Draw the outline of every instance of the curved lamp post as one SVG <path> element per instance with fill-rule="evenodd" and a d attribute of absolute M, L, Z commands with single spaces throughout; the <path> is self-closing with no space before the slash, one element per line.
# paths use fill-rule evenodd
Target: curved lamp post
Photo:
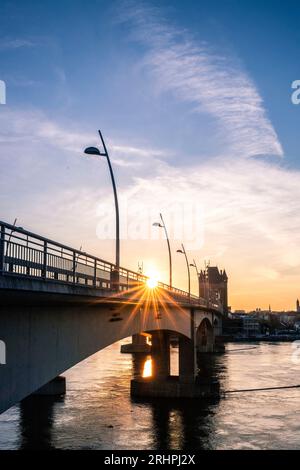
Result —
<path fill-rule="evenodd" d="M 193 258 L 193 263 L 190 263 L 191 268 L 192 267 L 195 267 L 198 278 L 199 276 L 199 271 L 196 263 L 194 259 Z"/>
<path fill-rule="evenodd" d="M 200 299 L 200 280 L 198 267 L 196 263 L 195 259 L 193 259 L 193 263 L 190 264 L 190 266 L 195 268 L 196 270 L 197 277 L 198 283 L 199 297 Z"/>
<path fill-rule="evenodd" d="M 100 152 L 99 148 L 93 147 L 89 147 L 84 150 L 84 153 L 88 155 L 101 156 L 106 157 L 109 169 L 114 195 L 115 208 L 116 220 L 116 250 L 115 257 L 116 255 L 115 264 L 115 269 L 116 273 L 115 281 L 118 285 L 119 278 L 120 258 L 120 234 L 119 209 L 117 191 L 115 182 L 114 175 L 110 159 L 108 153 L 101 131 L 99 129 L 99 135 L 103 146 L 104 152 Z"/>
<path fill-rule="evenodd" d="M 167 230 L 166 227 L 162 214 L 160 212 L 160 216 L 161 222 L 157 222 L 153 223 L 153 226 L 156 226 L 164 229 L 165 234 L 167 242 L 169 257 L 169 286 L 172 287 L 172 259 L 171 252 L 170 243 Z"/>
<path fill-rule="evenodd" d="M 190 297 L 190 267 L 187 256 L 183 243 L 182 245 L 182 249 L 178 249 L 177 252 L 178 253 L 184 254 L 186 261 L 187 268 L 188 274 L 188 289 L 189 299 Z"/>

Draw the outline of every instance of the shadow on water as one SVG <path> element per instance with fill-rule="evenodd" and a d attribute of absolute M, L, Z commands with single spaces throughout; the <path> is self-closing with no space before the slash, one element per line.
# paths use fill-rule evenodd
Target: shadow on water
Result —
<path fill-rule="evenodd" d="M 226 372 L 226 365 L 224 361 L 224 353 L 201 353 L 197 352 L 197 357 L 198 377 L 208 377 L 214 379 L 218 381 L 222 373 Z"/>
<path fill-rule="evenodd" d="M 132 410 L 138 418 L 124 422 L 122 417 L 112 411 L 111 394 L 98 394 L 98 389 L 87 393 L 84 403 L 87 407 L 83 434 L 79 434 L 77 447 L 86 446 L 87 430 L 90 426 L 89 437 L 93 446 L 101 446 L 99 439 L 104 441 L 107 449 L 118 445 L 122 448 L 124 438 L 123 433 L 138 433 L 142 436 L 146 436 L 147 448 L 156 449 L 211 449 L 215 447 L 215 439 L 217 431 L 216 418 L 219 407 L 219 397 L 208 400 L 200 399 L 163 399 L 129 398 L 129 389 L 120 382 L 120 377 L 117 373 L 112 377 L 110 372 L 108 377 L 110 390 L 118 388 L 120 395 L 120 406 L 124 406 L 124 416 L 130 409 L 130 402 L 133 407 Z M 68 396 L 68 413 L 73 410 L 73 418 L 64 424 L 65 402 L 64 397 L 29 396 L 20 403 L 19 439 L 19 449 L 25 450 L 34 449 L 50 450 L 55 448 L 55 441 L 59 448 L 69 448 L 70 432 L 77 436 L 78 413 L 74 414 L 74 410 L 83 407 L 82 403 L 78 404 L 72 395 Z M 222 375 L 226 374 L 226 362 L 223 355 L 205 354 L 199 357 L 200 375 L 212 376 L 214 380 L 219 380 Z M 132 358 L 131 378 L 142 374 L 145 362 L 150 356 L 146 354 L 134 354 Z M 113 418 L 113 425 L 108 429 L 99 425 L 99 421 Z M 94 374 L 100 374 L 93 362 L 92 375 L 88 380 L 94 381 Z M 143 430 L 143 423 L 133 424 L 144 417 L 147 427 Z M 97 407 L 90 416 L 89 412 L 91 402 Z M 58 434 L 58 413 L 62 423 Z M 123 431 L 119 436 L 118 424 Z M 95 413 L 99 416 L 99 420 L 94 419 Z M 142 427 L 144 434 L 139 433 Z M 131 379 L 126 375 L 126 381 Z M 114 385 L 111 380 L 116 381 Z"/>
<path fill-rule="evenodd" d="M 50 450 L 55 448 L 52 445 L 52 439 L 51 437 L 54 420 L 54 407 L 56 403 L 65 401 L 63 397 L 36 396 L 32 395 L 24 399 L 20 404 L 20 435 L 21 439 L 20 446 L 20 450 L 32 450 L 36 449 L 41 450 Z"/>
<path fill-rule="evenodd" d="M 200 399 L 130 399 L 130 379 L 144 369 L 145 360 L 149 359 L 149 355 L 120 355 L 119 350 L 120 345 L 116 343 L 66 373 L 68 382 L 68 393 L 63 401 L 46 397 L 30 397 L 1 415 L 0 420 L 0 449 L 85 449 L 162 449 L 166 450 L 223 449 L 299 449 L 300 436 L 299 421 L 300 405 L 299 390 L 281 391 L 277 390 L 225 395 L 223 391 L 296 384 L 299 367 L 290 360 L 294 351 L 290 343 L 264 343 L 250 347 L 248 343 L 235 344 L 231 342 L 226 348 L 225 354 L 202 354 L 199 358 L 200 376 L 210 374 L 221 386 L 221 399 L 206 400 Z M 172 372 L 178 373 L 178 348 L 171 348 Z"/>
<path fill-rule="evenodd" d="M 151 409 L 152 419 L 153 449 L 157 450 L 168 449 L 172 450 L 181 449 L 210 449 L 211 434 L 214 433 L 214 425 L 213 420 L 214 410 L 219 402 L 219 398 L 214 398 L 207 400 L 196 398 L 177 399 L 159 398 L 132 398 L 133 403 L 145 406 Z"/>
<path fill-rule="evenodd" d="M 217 409 L 220 401 L 220 397 L 214 397 L 209 399 L 193 398 L 142 398 L 132 397 L 131 400 L 133 404 L 146 407 L 151 410 L 152 423 L 153 449 L 196 449 L 200 450 L 213 448 L 213 437 L 215 433 L 214 415 Z M 197 359 L 199 370 L 199 377 L 206 377 L 219 382 L 220 375 L 225 372 L 224 362 L 222 355 L 204 353 L 198 355 Z M 144 362 L 150 356 L 138 354 L 133 356 L 133 376 L 138 376 L 143 369 Z"/>

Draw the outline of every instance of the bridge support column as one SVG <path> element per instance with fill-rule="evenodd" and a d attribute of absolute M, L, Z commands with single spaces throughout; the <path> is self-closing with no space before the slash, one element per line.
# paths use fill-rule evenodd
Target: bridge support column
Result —
<path fill-rule="evenodd" d="M 151 353 L 152 361 L 152 379 L 160 381 L 165 380 L 170 376 L 170 338 L 169 333 L 163 331 L 159 331 L 152 334 L 152 355 Z"/>
<path fill-rule="evenodd" d="M 224 353 L 226 349 L 225 346 L 224 340 L 222 336 L 215 336 L 214 350 L 212 351 L 215 353 Z"/>
<path fill-rule="evenodd" d="M 65 377 L 61 376 L 58 376 L 43 386 L 32 394 L 32 395 L 47 396 L 58 396 L 65 395 L 66 393 L 66 381 Z"/>
<path fill-rule="evenodd" d="M 196 378 L 197 372 L 196 349 L 193 341 L 185 337 L 181 336 L 179 339 L 179 379 L 180 383 L 194 383 Z"/>
<path fill-rule="evenodd" d="M 170 359 L 169 332 L 158 331 L 152 335 L 152 373 L 151 377 L 139 377 L 131 381 L 131 395 L 138 397 L 195 398 L 209 398 L 218 396 L 219 392 L 219 385 L 210 377 L 198 375 L 196 348 L 194 339 L 190 339 L 186 337 L 180 336 L 179 341 L 179 376 L 170 376 Z"/>
<path fill-rule="evenodd" d="M 147 343 L 147 336 L 145 335 L 140 334 L 136 334 L 132 336 L 132 343 L 121 345 L 120 353 L 137 353 L 150 354 L 151 350 L 151 346 Z"/>

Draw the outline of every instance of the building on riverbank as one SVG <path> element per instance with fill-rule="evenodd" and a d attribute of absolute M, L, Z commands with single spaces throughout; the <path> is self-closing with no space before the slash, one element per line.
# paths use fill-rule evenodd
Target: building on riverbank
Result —
<path fill-rule="evenodd" d="M 294 311 L 272 311 L 270 306 L 268 310 L 261 310 L 260 308 L 246 313 L 244 310 L 237 310 L 230 314 L 228 319 L 223 322 L 223 330 L 225 335 L 238 338 L 251 338 L 270 335 L 282 335 L 297 334 L 300 330 L 300 312 Z"/>

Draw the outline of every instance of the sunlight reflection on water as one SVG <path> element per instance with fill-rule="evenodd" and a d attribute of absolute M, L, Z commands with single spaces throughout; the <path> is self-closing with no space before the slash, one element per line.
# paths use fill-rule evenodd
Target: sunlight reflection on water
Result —
<path fill-rule="evenodd" d="M 152 360 L 151 358 L 147 358 L 144 364 L 143 370 L 142 377 L 146 378 L 147 377 L 151 377 L 152 375 Z"/>
<path fill-rule="evenodd" d="M 0 449 L 37 448 L 81 449 L 234 449 L 300 449 L 300 430 L 298 417 L 300 412 L 300 391 L 296 389 L 276 391 L 233 394 L 212 402 L 204 402 L 200 400 L 157 400 L 143 401 L 130 399 L 130 379 L 143 369 L 148 356 L 133 356 L 120 353 L 120 344 L 116 343 L 79 364 L 65 373 L 67 380 L 67 394 L 63 399 L 55 400 L 35 397 L 15 406 L 0 416 Z M 211 356 L 210 360 L 214 376 L 218 379 L 222 390 L 288 385 L 300 383 L 300 366 L 291 362 L 292 345 L 288 343 L 258 343 L 255 349 L 232 351 L 241 348 L 249 349 L 249 344 L 227 344 L 227 353 Z M 172 374 L 178 369 L 178 350 L 171 347 Z"/>

